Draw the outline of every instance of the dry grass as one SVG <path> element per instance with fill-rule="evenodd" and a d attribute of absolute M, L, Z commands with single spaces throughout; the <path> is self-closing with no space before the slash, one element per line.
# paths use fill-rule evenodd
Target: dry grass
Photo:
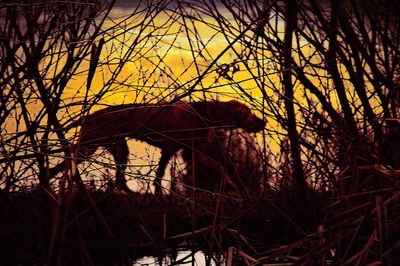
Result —
<path fill-rule="evenodd" d="M 53 196 L 40 189 L 22 193 L 2 194 L 0 200 L 0 250 L 7 265 L 43 263 L 62 265 L 89 265 L 108 264 L 127 265 L 144 256 L 162 257 L 175 255 L 181 249 L 201 251 L 212 257 L 218 254 L 228 256 L 233 265 L 240 262 L 254 264 L 282 261 L 308 265 L 322 265 L 331 263 L 339 265 L 398 265 L 399 258 L 399 183 L 397 179 L 398 172 L 389 170 L 380 165 L 357 167 L 346 173 L 338 184 L 337 192 L 331 195 L 312 193 L 315 211 L 319 217 L 319 222 L 310 219 L 309 210 L 302 209 L 302 197 L 292 190 L 272 191 L 257 199 L 243 200 L 232 192 L 223 195 L 197 192 L 194 213 L 190 199 L 178 194 L 165 198 L 162 202 L 151 194 L 125 194 L 114 191 L 86 191 L 89 198 L 76 190 L 68 190 Z"/>

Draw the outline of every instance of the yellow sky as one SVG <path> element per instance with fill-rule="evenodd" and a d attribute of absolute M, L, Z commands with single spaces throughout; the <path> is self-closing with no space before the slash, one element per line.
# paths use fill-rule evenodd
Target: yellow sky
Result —
<path fill-rule="evenodd" d="M 152 33 L 153 37 L 143 40 L 143 44 L 139 43 L 135 48 L 133 54 L 130 58 L 131 62 L 126 64 L 119 76 L 118 81 L 125 81 L 125 86 L 118 85 L 117 91 L 107 97 L 107 104 L 118 104 L 124 102 L 137 102 L 142 100 L 143 94 L 147 96 L 146 101 L 150 100 L 149 94 L 157 97 L 153 101 L 159 100 L 178 87 L 183 86 L 183 90 L 188 89 L 205 70 L 212 60 L 218 56 L 229 44 L 222 35 L 203 23 L 195 23 L 199 37 L 192 34 L 188 37 L 181 25 L 183 21 L 171 22 L 169 13 L 164 13 L 154 20 L 155 26 L 168 25 Z M 138 34 L 139 28 L 127 32 L 116 39 L 108 42 L 103 49 L 100 62 L 104 64 L 99 66 L 91 88 L 91 93 L 96 94 L 103 86 L 110 74 L 116 67 L 116 65 L 109 65 L 110 57 L 115 58 L 111 62 L 116 62 L 128 52 Z M 203 87 L 214 92 L 219 91 L 219 97 L 225 98 L 224 93 L 231 93 L 230 97 L 235 97 L 234 92 L 229 85 L 230 81 L 221 77 L 217 81 L 217 73 L 209 73 L 201 81 L 198 87 L 199 91 Z M 241 86 L 251 91 L 253 97 L 260 97 L 261 95 L 250 75 L 241 65 L 241 70 L 235 73 L 234 82 L 240 82 Z M 82 78 L 77 78 L 70 84 L 70 89 L 65 95 L 66 100 L 77 92 L 76 88 L 83 87 L 87 79 L 83 74 Z M 236 56 L 231 50 L 222 55 L 214 69 L 224 64 L 229 64 L 236 60 Z M 115 9 L 112 16 L 124 18 L 128 11 L 121 9 Z M 112 26 L 117 20 L 106 22 L 105 27 Z M 205 18 L 206 23 L 215 23 L 209 18 Z M 84 89 L 79 91 L 81 97 L 86 93 Z M 200 42 L 205 43 L 206 47 L 199 47 Z M 203 97 L 203 91 L 194 97 Z M 240 51 L 240 47 L 237 43 L 234 48 Z M 153 28 L 145 29 L 145 33 L 150 32 Z M 189 31 L 194 29 L 189 23 Z M 130 20 L 125 23 L 129 27 Z M 192 47 L 188 42 L 189 37 Z M 87 64 L 81 67 L 87 68 Z M 180 94 L 179 90 L 174 94 Z"/>
<path fill-rule="evenodd" d="M 204 23 L 186 21 L 189 33 L 184 28 L 182 19 L 173 20 L 171 13 L 165 12 L 155 18 L 151 25 L 140 32 L 141 25 L 138 21 L 147 21 L 143 14 L 139 14 L 121 23 L 118 29 L 104 35 L 106 42 L 101 54 L 100 61 L 89 94 L 89 99 L 102 91 L 121 59 L 134 47 L 124 67 L 116 80 L 99 103 L 111 105 L 136 102 L 156 102 L 165 98 L 169 100 L 187 90 L 207 68 L 210 64 L 230 44 L 223 35 L 215 31 L 210 25 L 216 24 L 212 18 L 203 17 Z M 238 59 L 233 49 L 240 53 L 245 49 L 237 43 L 220 57 L 211 70 L 216 70 L 238 61 L 239 70 L 232 75 L 233 81 L 220 76 L 216 71 L 209 71 L 196 87 L 198 91 L 190 96 L 195 100 L 204 97 L 225 100 L 233 98 L 248 100 L 247 96 L 238 90 L 237 84 L 256 100 L 254 107 L 261 107 L 262 97 L 261 91 L 251 74 Z M 62 97 L 64 105 L 83 99 L 86 92 L 88 62 L 86 60 L 81 66 L 82 74 L 74 76 Z M 111 15 L 115 19 L 106 21 L 104 28 L 109 28 L 127 18 L 132 10 L 123 8 L 114 8 Z M 272 71 L 269 75 L 270 80 L 266 81 L 266 85 L 280 87 L 279 74 Z M 298 105 L 308 108 L 302 99 L 304 91 L 299 85 L 295 91 Z M 273 118 L 266 116 L 268 129 L 280 131 L 278 124 Z M 271 140 L 269 148 L 276 152 L 280 149 L 278 144 Z M 38 103 L 33 103 L 28 107 L 34 112 L 40 109 Z M 70 114 L 59 112 L 59 118 L 64 121 Z M 81 107 L 77 106 L 68 110 L 69 113 L 79 111 Z M 310 54 L 309 48 L 306 44 L 303 48 L 305 54 Z M 331 94 L 332 103 L 337 106 L 335 94 Z M 135 149 L 143 152 L 149 147 L 141 146 Z M 271 91 L 267 91 L 268 97 L 277 97 Z M 93 107 L 92 111 L 104 107 L 102 104 Z M 272 56 L 265 51 L 266 62 Z M 134 45 L 135 39 L 140 36 L 141 41 Z M 130 29 L 121 35 L 117 35 L 125 29 Z M 10 133 L 16 127 L 9 125 Z M 254 70 L 255 77 L 260 75 Z M 278 106 L 282 111 L 284 106 Z M 196 35 L 192 34 L 196 30 Z"/>

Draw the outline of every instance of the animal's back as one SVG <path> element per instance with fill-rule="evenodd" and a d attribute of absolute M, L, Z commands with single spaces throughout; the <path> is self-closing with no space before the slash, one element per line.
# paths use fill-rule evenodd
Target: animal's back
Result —
<path fill-rule="evenodd" d="M 122 137 L 135 129 L 139 125 L 135 122 L 146 116 L 146 112 L 148 112 L 149 108 L 143 108 L 145 105 L 135 104 L 124 104 L 126 105 L 111 106 L 97 111 L 87 116 L 83 124 L 81 132 L 82 132 L 82 140 L 95 142 L 96 140 L 101 141 L 101 139 L 109 138 Z"/>
<path fill-rule="evenodd" d="M 178 149 L 180 147 L 186 147 L 191 146 L 193 141 L 206 141 L 207 136 L 210 128 L 227 126 L 232 124 L 231 122 L 232 118 L 226 115 L 230 113 L 229 106 L 223 102 L 213 102 L 202 101 L 190 103 L 182 102 L 177 102 L 173 104 L 128 104 L 108 107 L 104 109 L 97 111 L 87 117 L 82 130 L 82 141 L 95 143 L 103 139 L 107 140 L 128 137 L 143 141 L 160 148 Z"/>
<path fill-rule="evenodd" d="M 155 146 L 162 148 L 167 144 L 175 143 L 179 146 L 179 143 L 186 142 L 194 135 L 198 135 L 198 131 L 205 127 L 196 111 L 188 104 L 183 102 L 179 102 L 174 104 L 128 104 L 108 107 L 95 112 L 89 115 L 85 120 L 82 130 L 82 140 L 89 142 L 94 142 L 97 140 L 124 137 L 128 137 L 143 141 Z"/>

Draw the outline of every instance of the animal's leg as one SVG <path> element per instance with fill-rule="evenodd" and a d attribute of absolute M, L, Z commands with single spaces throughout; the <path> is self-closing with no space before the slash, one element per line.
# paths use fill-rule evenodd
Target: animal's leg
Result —
<path fill-rule="evenodd" d="M 239 189 L 235 182 L 233 181 L 229 175 L 225 170 L 224 166 L 219 162 L 211 157 L 199 152 L 195 154 L 195 162 L 200 163 L 199 167 L 203 167 L 209 171 L 206 172 L 210 173 L 214 172 L 217 177 L 222 178 L 230 188 L 236 191 L 240 190 Z"/>
<path fill-rule="evenodd" d="M 194 172 L 200 172 L 200 173 L 219 178 L 219 180 L 211 180 L 208 178 L 203 176 L 201 180 L 198 182 L 202 188 L 207 189 L 215 190 L 216 183 L 220 180 L 224 180 L 229 187 L 234 190 L 238 191 L 239 189 L 235 182 L 231 178 L 226 172 L 224 166 L 220 162 L 204 153 L 197 151 L 193 153 L 195 166 Z M 192 150 L 185 150 L 183 153 L 183 157 L 186 162 L 190 163 L 192 159 Z"/>
<path fill-rule="evenodd" d="M 154 180 L 153 184 L 155 188 L 155 194 L 160 196 L 162 195 L 161 186 L 161 182 L 163 177 L 165 173 L 165 170 L 167 166 L 169 161 L 173 155 L 174 153 L 168 150 L 162 150 L 161 153 L 161 157 L 159 162 L 157 171 L 156 172 L 156 176 Z"/>
<path fill-rule="evenodd" d="M 126 140 L 123 138 L 121 138 L 112 143 L 113 144 L 106 147 L 106 148 L 112 155 L 115 161 L 116 167 L 116 183 L 118 187 L 125 191 L 130 191 L 126 184 L 125 173 L 125 172 L 127 165 L 128 160 L 129 152 L 128 146 Z"/>

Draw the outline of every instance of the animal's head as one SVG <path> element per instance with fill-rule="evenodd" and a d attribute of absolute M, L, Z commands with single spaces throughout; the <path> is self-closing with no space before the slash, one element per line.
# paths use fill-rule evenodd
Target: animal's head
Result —
<path fill-rule="evenodd" d="M 236 127 L 241 128 L 249 132 L 253 132 L 253 133 L 261 131 L 265 127 L 266 123 L 255 115 L 248 106 L 235 100 L 233 100 L 226 102 L 220 102 L 220 116 L 226 116 L 220 118 L 225 120 L 225 121 L 229 120 L 232 125 Z"/>

